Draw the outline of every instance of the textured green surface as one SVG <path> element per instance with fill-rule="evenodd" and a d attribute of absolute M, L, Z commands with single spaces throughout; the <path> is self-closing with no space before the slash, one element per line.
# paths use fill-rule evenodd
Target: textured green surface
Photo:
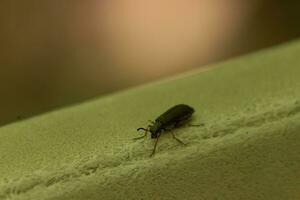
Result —
<path fill-rule="evenodd" d="M 59 110 L 21 122 L 0 128 L 0 199 L 154 199 L 300 199 L 300 55 L 300 42 L 295 42 L 223 63 L 206 71 L 198 71 L 97 99 L 82 104 Z M 188 143 L 187 147 L 180 146 L 167 134 L 162 136 L 155 158 L 149 159 L 154 140 L 134 141 L 130 140 L 142 133 L 136 133 L 136 128 L 147 125 L 149 119 L 153 119 L 171 106 L 179 103 L 183 103 L 193 106 L 196 112 L 192 123 L 204 123 L 205 127 L 191 128 L 180 128 L 175 133 L 182 140 Z"/>

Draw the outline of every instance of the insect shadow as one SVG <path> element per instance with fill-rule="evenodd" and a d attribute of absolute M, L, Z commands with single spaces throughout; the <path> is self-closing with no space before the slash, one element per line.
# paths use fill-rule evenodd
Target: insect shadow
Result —
<path fill-rule="evenodd" d="M 163 132 L 170 132 L 172 135 L 173 139 L 174 139 L 178 142 L 183 145 L 187 144 L 183 142 L 174 135 L 173 130 L 174 129 L 185 124 L 191 127 L 196 127 L 203 126 L 203 124 L 195 125 L 187 124 L 187 123 L 191 118 L 192 114 L 194 113 L 194 109 L 191 107 L 187 105 L 183 104 L 179 104 L 172 107 L 158 117 L 157 117 L 155 121 L 148 120 L 150 121 L 150 125 L 149 125 L 145 128 L 142 127 L 137 129 L 137 131 L 143 130 L 145 133 L 144 135 L 140 137 L 134 138 L 134 140 L 137 140 L 145 138 L 148 134 L 149 131 L 151 134 L 151 139 L 155 139 L 156 140 L 154 146 L 154 147 L 150 156 L 151 158 L 155 153 L 156 149 L 159 138 Z"/>

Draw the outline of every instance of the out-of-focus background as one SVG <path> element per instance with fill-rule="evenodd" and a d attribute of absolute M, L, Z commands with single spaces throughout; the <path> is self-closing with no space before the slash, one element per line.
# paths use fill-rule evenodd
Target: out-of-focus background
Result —
<path fill-rule="evenodd" d="M 52 109 L 125 88 L 167 76 L 201 67 L 207 64 L 220 61 L 297 38 L 300 34 L 300 1 L 260 0 L 88 0 L 83 1 L 75 0 L 71 1 L 63 0 L 0 0 L 0 125 L 23 119 Z"/>

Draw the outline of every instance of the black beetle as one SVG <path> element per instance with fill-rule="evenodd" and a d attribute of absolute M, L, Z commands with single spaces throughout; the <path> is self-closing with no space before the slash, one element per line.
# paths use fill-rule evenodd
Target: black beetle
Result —
<path fill-rule="evenodd" d="M 141 139 L 147 136 L 147 135 L 150 130 L 151 134 L 151 138 L 156 140 L 153 151 L 152 152 L 150 156 L 150 157 L 154 155 L 158 141 L 159 138 L 163 130 L 164 131 L 170 131 L 176 127 L 177 127 L 185 122 L 189 119 L 190 119 L 193 113 L 194 113 L 194 109 L 191 107 L 187 105 L 183 104 L 179 104 L 172 107 L 165 112 L 156 119 L 155 122 L 151 121 L 149 122 L 153 123 L 146 128 L 138 128 L 137 131 L 141 130 L 145 130 L 145 135 L 141 137 L 135 138 L 133 139 L 136 140 Z M 175 140 L 184 145 L 186 144 L 184 143 L 175 136 L 173 132 L 171 132 L 172 135 Z M 199 125 L 190 125 L 193 126 L 201 126 Z"/>

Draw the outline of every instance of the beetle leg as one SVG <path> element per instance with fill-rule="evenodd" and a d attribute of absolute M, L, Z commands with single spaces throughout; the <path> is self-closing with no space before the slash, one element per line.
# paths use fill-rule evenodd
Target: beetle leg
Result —
<path fill-rule="evenodd" d="M 171 132 L 172 135 L 175 140 L 184 145 L 187 145 L 185 143 L 180 140 L 175 136 L 173 132 Z"/>
<path fill-rule="evenodd" d="M 151 157 L 155 154 L 156 148 L 159 138 L 161 134 L 159 132 L 158 138 L 157 136 L 156 140 L 152 153 L 150 154 L 150 158 Z"/>

